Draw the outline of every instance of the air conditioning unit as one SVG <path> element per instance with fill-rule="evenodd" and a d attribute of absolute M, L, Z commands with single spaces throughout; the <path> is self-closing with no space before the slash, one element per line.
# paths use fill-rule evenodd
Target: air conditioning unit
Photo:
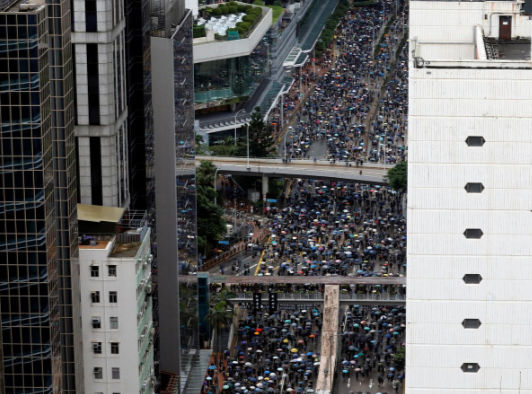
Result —
<path fill-rule="evenodd" d="M 144 286 L 146 282 L 143 278 L 140 283 L 141 286 Z"/>
<path fill-rule="evenodd" d="M 144 261 L 143 264 L 144 267 L 146 267 L 148 263 L 148 261 Z"/>
<path fill-rule="evenodd" d="M 146 292 L 149 294 L 153 293 L 152 292 L 152 286 L 150 285 L 149 284 L 146 288 Z"/>
<path fill-rule="evenodd" d="M 150 261 L 153 261 L 153 254 L 150 254 L 148 260 L 148 261 L 152 262 Z"/>

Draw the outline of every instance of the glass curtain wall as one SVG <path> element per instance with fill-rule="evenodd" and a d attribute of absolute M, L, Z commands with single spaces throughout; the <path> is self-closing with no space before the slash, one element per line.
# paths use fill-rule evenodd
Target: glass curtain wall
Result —
<path fill-rule="evenodd" d="M 229 101 L 234 100 L 235 102 L 244 101 L 251 95 L 262 81 L 264 77 L 268 76 L 270 69 L 270 58 L 269 45 L 264 37 L 251 54 L 247 56 L 212 61 L 210 62 L 198 63 L 194 65 L 194 78 L 195 100 L 195 104 L 203 104 L 211 102 L 216 102 L 212 105 L 220 105 L 219 101 Z M 238 41 L 234 41 L 234 45 L 238 45 Z"/>
<path fill-rule="evenodd" d="M 54 198 L 53 143 L 47 17 L 44 7 L 33 13 L 0 13 L 0 97 L 1 119 L 0 148 L 0 292 L 1 334 L 0 391 L 5 394 L 26 393 L 57 393 L 61 391 L 61 363 L 58 267 L 56 221 Z"/>

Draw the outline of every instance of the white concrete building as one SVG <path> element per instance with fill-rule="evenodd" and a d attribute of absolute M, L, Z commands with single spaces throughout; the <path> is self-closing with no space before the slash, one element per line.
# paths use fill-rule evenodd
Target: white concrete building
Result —
<path fill-rule="evenodd" d="M 126 76 L 126 23 L 124 9 L 124 0 L 72 0 L 73 24 L 72 28 L 73 58 L 75 62 L 76 121 L 75 132 L 77 139 L 79 163 L 79 191 L 82 204 L 126 207 L 129 202 L 129 167 Z"/>
<path fill-rule="evenodd" d="M 532 390 L 532 207 L 532 67 L 530 55 L 532 20 L 524 13 L 522 1 L 412 1 L 410 21 L 409 161 L 408 176 L 408 266 L 406 394 L 531 394 Z"/>
<path fill-rule="evenodd" d="M 142 227 L 137 231 L 131 231 L 109 235 L 94 235 L 86 246 L 87 232 L 82 237 L 79 255 L 80 291 L 82 318 L 85 393 L 96 394 L 153 394 L 155 381 L 153 337 L 154 331 L 152 319 L 151 276 L 150 230 Z M 107 208 L 109 212 L 104 212 L 100 218 L 89 217 L 89 225 L 94 229 L 101 225 L 115 224 L 115 220 L 105 219 L 111 215 L 123 213 L 123 208 Z M 115 226 L 120 227 L 123 220 L 119 220 Z M 81 220 L 80 227 L 87 225 Z M 84 217 L 83 207 L 79 209 Z"/>

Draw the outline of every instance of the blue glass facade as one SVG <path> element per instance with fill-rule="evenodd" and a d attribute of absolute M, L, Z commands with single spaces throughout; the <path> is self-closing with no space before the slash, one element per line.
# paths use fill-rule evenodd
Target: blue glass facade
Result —
<path fill-rule="evenodd" d="M 35 393 L 59 393 L 61 389 L 60 310 L 59 295 L 59 270 L 54 190 L 54 155 L 49 57 L 49 40 L 46 7 L 42 6 L 29 13 L 0 13 L 0 99 L 1 121 L 0 144 L 1 148 L 0 183 L 0 256 L 1 372 L 3 385 L 0 389 L 4 394 Z"/>

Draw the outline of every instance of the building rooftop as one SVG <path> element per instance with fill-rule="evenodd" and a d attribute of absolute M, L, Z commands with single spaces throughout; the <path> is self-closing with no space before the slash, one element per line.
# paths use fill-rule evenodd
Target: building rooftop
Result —
<path fill-rule="evenodd" d="M 45 0 L 21 0 L 16 2 L 8 1 L 0 2 L 0 12 L 19 13 L 26 13 L 41 12 L 45 5 Z"/>
<path fill-rule="evenodd" d="M 499 40 L 490 38 L 486 38 L 485 41 L 488 59 L 522 60 L 531 60 L 531 39 Z"/>
<path fill-rule="evenodd" d="M 111 258 L 132 258 L 137 255 L 138 251 L 142 244 L 142 242 L 131 242 L 121 243 L 117 242 L 109 256 Z"/>

